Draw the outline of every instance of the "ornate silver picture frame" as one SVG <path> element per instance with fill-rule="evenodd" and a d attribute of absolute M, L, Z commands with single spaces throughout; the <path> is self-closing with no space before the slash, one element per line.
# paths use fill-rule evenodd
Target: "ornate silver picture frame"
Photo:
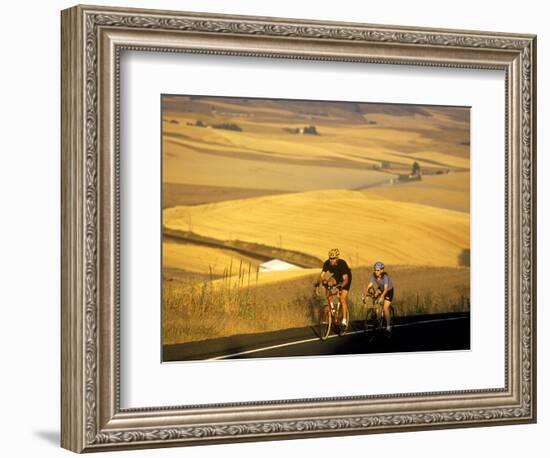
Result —
<path fill-rule="evenodd" d="M 61 446 L 76 452 L 85 452 L 265 440 L 526 423 L 536 422 L 536 36 L 528 35 L 372 25 L 85 6 L 78 6 L 62 11 L 62 305 L 62 397 Z M 184 53 L 325 61 L 504 71 L 505 77 L 505 176 L 503 196 L 507 213 L 502 229 L 505 233 L 504 350 L 504 388 L 481 387 L 475 390 L 388 394 L 294 399 L 138 408 L 121 408 L 120 339 L 120 59 L 123 52 Z"/>

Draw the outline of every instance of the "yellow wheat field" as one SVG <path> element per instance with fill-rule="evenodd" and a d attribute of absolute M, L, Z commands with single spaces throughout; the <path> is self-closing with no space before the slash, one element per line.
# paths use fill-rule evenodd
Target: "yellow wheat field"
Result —
<path fill-rule="evenodd" d="M 369 189 L 365 191 L 366 195 L 372 198 L 376 197 L 381 199 L 415 203 L 470 213 L 470 172 L 461 172 L 440 175 L 423 176 L 422 180 L 390 186 Z"/>
<path fill-rule="evenodd" d="M 281 247 L 287 250 L 294 250 L 325 259 L 328 247 L 338 246 L 343 258 L 356 259 L 356 265 L 366 265 L 377 259 L 382 259 L 387 263 L 405 265 L 459 266 L 458 258 L 463 250 L 469 249 L 469 215 L 466 213 L 412 203 L 373 198 L 360 191 L 336 190 L 322 190 L 309 192 L 262 197 L 194 206 L 181 206 L 163 210 L 163 225 L 169 229 L 187 231 L 220 240 L 237 240 Z"/>
<path fill-rule="evenodd" d="M 238 255 L 233 251 L 178 242 L 168 240 L 164 240 L 162 245 L 163 255 L 162 263 L 164 268 L 177 269 L 193 273 L 210 274 L 214 276 L 228 275 L 230 265 L 234 265 L 236 270 L 239 263 L 243 263 L 253 271 L 256 272 L 259 261 L 250 257 Z"/>

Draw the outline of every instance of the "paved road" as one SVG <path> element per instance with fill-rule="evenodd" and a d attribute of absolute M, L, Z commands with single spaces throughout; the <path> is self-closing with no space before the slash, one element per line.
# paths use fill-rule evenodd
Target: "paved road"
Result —
<path fill-rule="evenodd" d="M 291 356 L 340 355 L 399 352 L 457 350 L 470 349 L 470 317 L 468 313 L 457 313 L 455 314 L 425 315 L 398 319 L 390 337 L 380 333 L 366 332 L 362 322 L 352 322 L 348 334 L 342 337 L 335 335 L 323 342 L 317 336 L 314 328 L 299 328 L 267 333 L 237 336 L 185 344 L 163 346 L 163 361 L 173 361 L 278 357 Z"/>

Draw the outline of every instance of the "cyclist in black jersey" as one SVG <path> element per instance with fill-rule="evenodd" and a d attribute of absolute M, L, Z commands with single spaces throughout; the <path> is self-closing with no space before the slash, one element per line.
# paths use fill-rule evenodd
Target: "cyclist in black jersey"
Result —
<path fill-rule="evenodd" d="M 341 290 L 341 297 L 343 317 L 342 324 L 345 328 L 348 324 L 346 319 L 348 306 L 347 303 L 347 298 L 352 280 L 352 272 L 345 260 L 339 258 L 339 249 L 335 248 L 328 251 L 329 258 L 324 262 L 319 280 L 316 282 L 315 286 L 319 286 L 319 284 L 326 282 L 329 286 L 338 285 Z"/>

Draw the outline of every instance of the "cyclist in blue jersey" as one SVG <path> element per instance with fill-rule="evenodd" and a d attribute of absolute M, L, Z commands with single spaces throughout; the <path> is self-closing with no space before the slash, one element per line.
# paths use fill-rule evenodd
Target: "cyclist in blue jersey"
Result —
<path fill-rule="evenodd" d="M 373 273 L 370 277 L 365 293 L 373 286 L 377 287 L 376 297 L 380 304 L 383 304 L 384 311 L 384 315 L 387 325 L 387 331 L 391 332 L 390 319 L 390 313 L 389 308 L 393 300 L 394 294 L 394 288 L 393 283 L 389 275 L 384 271 L 385 265 L 379 261 L 374 264 Z"/>

